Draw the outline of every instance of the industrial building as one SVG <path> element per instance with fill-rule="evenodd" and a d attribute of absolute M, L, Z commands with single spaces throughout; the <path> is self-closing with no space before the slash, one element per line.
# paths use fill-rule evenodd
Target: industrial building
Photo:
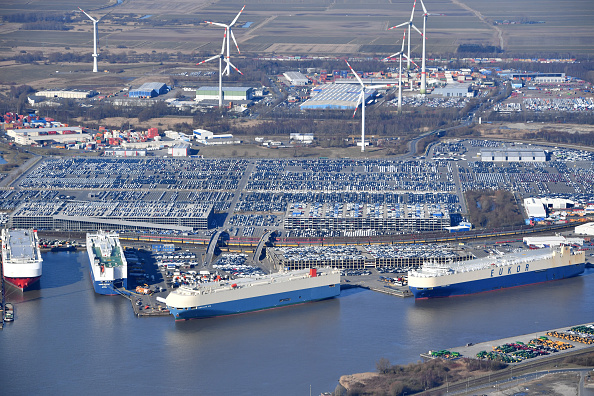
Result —
<path fill-rule="evenodd" d="M 83 142 L 91 140 L 92 136 L 89 134 L 84 134 L 81 127 L 50 127 L 48 128 L 35 128 L 9 129 L 6 131 L 7 135 L 14 139 L 15 143 L 23 145 L 40 144 L 46 142 L 56 142 L 61 143 L 73 141 Z"/>
<path fill-rule="evenodd" d="M 529 220 L 536 221 L 540 221 L 544 220 L 547 216 L 546 211 L 543 204 L 539 198 L 524 198 L 524 207 L 527 214 Z"/>
<path fill-rule="evenodd" d="M 449 83 L 443 87 L 435 88 L 431 93 L 431 95 L 437 95 L 445 97 L 474 97 L 475 92 L 472 88 L 472 83 Z"/>
<path fill-rule="evenodd" d="M 165 94 L 169 91 L 168 87 L 165 83 L 155 82 L 148 82 L 150 83 L 145 83 L 138 88 L 133 90 L 129 90 L 128 97 L 133 98 L 150 98 Z"/>
<path fill-rule="evenodd" d="M 43 202 L 39 201 L 24 203 L 17 207 L 10 217 L 9 222 L 11 228 L 30 228 L 55 230 L 88 231 L 103 229 L 109 229 L 123 231 L 156 231 L 173 230 L 185 232 L 208 228 L 209 220 L 212 213 L 213 205 L 181 203 L 117 202 Z"/>
<path fill-rule="evenodd" d="M 275 269 L 284 269 L 295 270 L 316 267 L 329 267 L 341 269 L 357 269 L 391 267 L 407 268 L 420 266 L 427 260 L 438 263 L 446 263 L 462 261 L 474 258 L 470 253 L 455 250 L 447 246 L 441 246 L 437 249 L 433 248 L 429 249 L 423 248 L 397 247 L 389 245 L 371 247 L 346 245 L 348 246 L 320 246 L 286 247 L 267 250 L 267 254 Z"/>
<path fill-rule="evenodd" d="M 565 73 L 510 73 L 508 76 L 509 79 L 514 80 L 519 80 L 532 81 L 536 83 L 560 83 L 565 82 L 566 78 Z"/>
<path fill-rule="evenodd" d="M 290 140 L 295 141 L 301 142 L 302 143 L 309 144 L 313 143 L 314 139 L 314 134 L 312 133 L 290 133 Z"/>
<path fill-rule="evenodd" d="M 575 227 L 575 233 L 581 235 L 583 235 L 594 236 L 594 222 L 590 222 L 590 223 L 580 225 Z"/>
<path fill-rule="evenodd" d="M 223 99 L 227 101 L 248 101 L 252 99 L 254 95 L 252 87 L 222 87 Z M 218 100 L 219 92 L 219 87 L 205 86 L 206 87 L 201 87 L 196 90 L 196 101 L 214 100 Z"/>
<path fill-rule="evenodd" d="M 193 131 L 194 137 L 198 143 L 206 145 L 234 144 L 238 144 L 242 142 L 233 138 L 233 134 L 222 134 L 216 135 L 212 132 L 205 130 L 197 129 Z"/>
<path fill-rule="evenodd" d="M 295 86 L 304 86 L 309 84 L 309 79 L 305 75 L 300 72 L 290 71 L 292 72 L 289 72 L 283 73 L 283 76 L 289 81 L 290 85 Z"/>
<path fill-rule="evenodd" d="M 558 235 L 553 236 L 535 236 L 523 237 L 523 243 L 529 246 L 534 246 L 539 248 L 560 246 L 562 244 L 577 245 L 582 246 L 584 242 L 584 238 L 568 238 Z"/>
<path fill-rule="evenodd" d="M 97 95 L 97 92 L 92 90 L 65 89 L 56 89 L 52 90 L 45 90 L 39 91 L 34 95 L 49 98 L 58 98 L 81 99 L 88 98 Z"/>
<path fill-rule="evenodd" d="M 311 98 L 300 105 L 300 110 L 353 110 L 359 106 L 359 101 L 361 90 L 359 86 L 355 86 L 351 84 L 329 84 L 324 86 L 320 86 L 313 89 Z M 365 102 L 367 103 L 375 96 L 376 91 L 372 89 L 365 89 Z"/>
<path fill-rule="evenodd" d="M 480 152 L 481 160 L 485 162 L 546 162 L 546 154 L 543 150 L 515 149 L 499 149 L 497 150 L 481 150 Z"/>
<path fill-rule="evenodd" d="M 169 148 L 168 149 L 168 154 L 174 157 L 187 157 L 188 155 L 190 144 L 188 143 L 182 142 L 184 143 L 177 143 L 173 146 Z"/>
<path fill-rule="evenodd" d="M 368 229 L 387 231 L 440 231 L 451 225 L 450 215 L 446 207 L 438 204 L 424 204 L 410 205 L 400 204 L 397 208 L 386 205 L 364 204 L 341 204 L 319 203 L 305 204 L 293 203 L 285 213 L 284 222 L 285 229 L 363 230 Z"/>

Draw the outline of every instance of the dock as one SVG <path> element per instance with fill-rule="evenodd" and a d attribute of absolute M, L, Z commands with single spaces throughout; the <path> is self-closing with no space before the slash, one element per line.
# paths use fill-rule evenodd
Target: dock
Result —
<path fill-rule="evenodd" d="M 549 355 L 545 355 L 523 360 L 517 363 L 507 363 L 514 366 L 528 362 L 532 362 L 553 356 L 560 356 L 565 353 L 578 351 L 593 348 L 593 346 L 585 343 L 557 338 L 552 336 L 546 336 L 550 332 L 557 332 L 561 333 L 566 331 L 575 326 L 580 326 L 580 324 L 576 324 L 557 329 L 541 331 L 533 333 L 516 336 L 495 340 L 476 343 L 470 342 L 464 346 L 445 348 L 450 351 L 459 353 L 461 357 L 476 358 L 478 353 L 482 351 L 492 352 L 496 347 L 507 344 L 520 342 L 526 344 L 531 340 L 544 336 L 555 341 L 561 341 L 572 345 L 574 347 Z M 435 358 L 429 353 L 422 353 L 421 357 L 430 359 Z M 587 323 L 582 326 L 592 325 L 594 323 Z M 439 350 L 437 347 L 435 350 Z"/>
<path fill-rule="evenodd" d="M 358 287 L 398 297 L 404 298 L 413 296 L 413 293 L 409 290 L 408 286 L 400 286 L 379 280 L 377 276 L 371 275 L 366 275 L 362 276 L 351 276 L 343 277 L 341 284 L 341 289 L 346 289 L 354 287 Z"/>
<path fill-rule="evenodd" d="M 0 329 L 3 329 L 4 319 L 5 294 L 5 288 L 4 281 L 2 263 L 0 259 L 0 304 L 1 302 L 0 311 Z"/>

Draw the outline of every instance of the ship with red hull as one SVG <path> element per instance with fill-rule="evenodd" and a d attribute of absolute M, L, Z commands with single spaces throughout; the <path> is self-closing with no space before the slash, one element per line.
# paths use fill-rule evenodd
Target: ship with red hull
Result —
<path fill-rule="evenodd" d="M 42 274 L 42 260 L 40 251 L 38 238 L 36 230 L 28 229 L 14 229 L 15 230 L 2 229 L 2 264 L 4 281 L 22 290 L 27 290 L 36 284 L 39 280 Z"/>

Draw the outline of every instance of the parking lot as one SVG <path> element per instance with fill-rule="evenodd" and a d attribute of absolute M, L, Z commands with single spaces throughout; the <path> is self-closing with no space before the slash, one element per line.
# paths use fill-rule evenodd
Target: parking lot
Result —
<path fill-rule="evenodd" d="M 211 205 L 216 215 L 209 228 L 220 226 L 225 222 L 232 236 L 260 237 L 267 228 L 283 229 L 286 213 L 297 205 L 309 208 L 363 207 L 362 216 L 371 217 L 393 213 L 403 205 L 439 205 L 448 213 L 464 213 L 462 194 L 467 190 L 502 189 L 516 193 L 519 197 L 559 197 L 581 202 L 594 201 L 594 153 L 582 150 L 548 147 L 474 139 L 445 141 L 432 144 L 426 155 L 405 160 L 396 159 L 279 159 L 107 158 L 46 158 L 13 183 L 11 189 L 0 190 L 0 210 L 14 210 L 24 203 L 29 209 L 48 216 L 61 205 L 73 216 L 118 216 L 125 219 L 148 213 L 153 216 L 190 217 L 203 205 Z M 485 149 L 542 150 L 547 154 L 547 162 L 486 162 L 481 159 L 480 152 Z M 285 229 L 286 236 L 309 236 L 381 235 L 386 232 L 376 228 L 349 230 L 327 229 Z"/>

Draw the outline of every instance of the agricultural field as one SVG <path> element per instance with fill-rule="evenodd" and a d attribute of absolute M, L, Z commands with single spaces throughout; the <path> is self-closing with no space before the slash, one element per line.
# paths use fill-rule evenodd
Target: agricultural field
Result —
<path fill-rule="evenodd" d="M 234 34 L 242 51 L 240 56 L 270 55 L 363 56 L 384 56 L 399 51 L 404 28 L 388 29 L 409 19 L 413 0 L 330 0 L 298 2 L 291 0 L 176 0 L 169 2 L 150 0 L 31 0 L 25 3 L 17 0 L 6 0 L 0 10 L 0 59 L 38 51 L 48 54 L 54 52 L 80 54 L 92 52 L 92 23 L 77 9 L 78 5 L 97 18 L 104 17 L 99 24 L 99 52 L 117 54 L 163 52 L 207 55 L 219 51 L 223 34 L 221 27 L 208 25 L 203 21 L 230 22 L 245 3 L 245 9 L 235 25 Z M 594 53 L 594 3 L 590 0 L 527 0 L 522 2 L 514 0 L 427 0 L 425 4 L 431 14 L 427 22 L 427 51 L 430 58 L 445 54 L 455 54 L 459 44 L 498 45 L 508 54 L 534 56 L 541 54 L 582 55 Z M 36 14 L 49 15 L 70 15 L 62 30 L 35 30 L 35 23 L 15 21 Z M 420 35 L 413 30 L 410 46 L 415 57 L 420 55 L 422 43 Z M 422 9 L 417 1 L 414 22 L 419 29 L 423 28 Z"/>

